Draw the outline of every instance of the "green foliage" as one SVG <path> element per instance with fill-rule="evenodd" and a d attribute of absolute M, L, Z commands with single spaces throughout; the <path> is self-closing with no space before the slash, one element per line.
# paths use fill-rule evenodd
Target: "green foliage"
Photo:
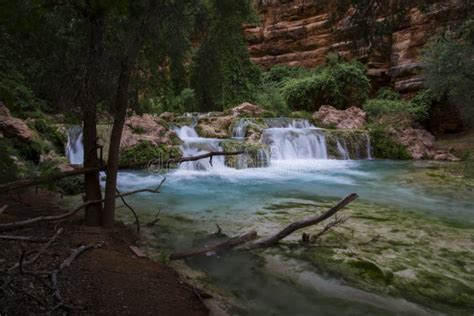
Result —
<path fill-rule="evenodd" d="M 242 26 L 252 15 L 252 9 L 250 0 L 228 1 L 208 0 L 208 8 L 210 25 L 207 29 L 206 37 L 194 56 L 191 72 L 191 88 L 195 90 L 199 111 L 222 110 L 251 99 L 261 79 L 258 67 L 251 63 L 243 33 Z"/>
<path fill-rule="evenodd" d="M 274 117 L 275 116 L 282 115 L 287 115 L 290 111 L 286 104 L 285 100 L 279 88 L 272 84 L 263 84 L 259 90 L 255 94 L 253 101 L 264 109 L 271 112 L 275 113 Z"/>
<path fill-rule="evenodd" d="M 329 104 L 341 109 L 343 109 L 351 105 L 361 104 L 367 99 L 370 88 L 370 81 L 367 76 L 365 67 L 361 64 L 357 62 L 346 63 L 340 62 L 333 65 L 326 66 L 307 78 L 288 80 L 283 89 L 283 94 L 286 101 L 290 108 L 297 110 L 315 111 L 322 105 Z"/>
<path fill-rule="evenodd" d="M 65 134 L 59 132 L 59 130 L 54 126 L 52 122 L 45 119 L 36 119 L 33 124 L 33 128 L 39 133 L 40 133 L 43 138 L 51 142 L 55 149 L 57 153 L 62 154 L 65 152 L 65 143 L 67 142 L 67 138 Z"/>
<path fill-rule="evenodd" d="M 15 154 L 13 148 L 4 142 L 0 142 L 0 153 L 1 151 L 0 160 L 0 183 L 6 183 L 18 179 L 18 168 L 11 156 Z"/>
<path fill-rule="evenodd" d="M 416 121 L 421 122 L 425 120 L 429 117 L 429 109 L 432 103 L 428 101 L 427 95 L 421 95 L 413 101 L 396 100 L 384 99 L 372 99 L 363 104 L 363 108 L 372 119 L 376 119 L 385 116 L 406 115 L 410 117 Z"/>
<path fill-rule="evenodd" d="M 397 92 L 387 87 L 383 87 L 377 91 L 376 98 L 377 99 L 390 100 L 394 101 L 399 100 L 401 100 L 401 95 Z"/>
<path fill-rule="evenodd" d="M 384 127 L 376 125 L 370 127 L 370 136 L 373 153 L 375 158 L 385 159 L 389 159 L 402 160 L 411 159 L 410 155 L 404 147 L 396 143 L 392 140 L 387 132 Z"/>
<path fill-rule="evenodd" d="M 461 112 L 463 117 L 467 123 L 474 123 L 474 53 L 474 36 L 463 38 L 449 33 L 436 38 L 428 47 L 425 51 L 423 59 L 426 65 L 424 71 L 426 79 L 426 85 L 436 99 L 446 98 L 451 106 L 457 107 Z"/>
<path fill-rule="evenodd" d="M 123 150 L 120 155 L 120 164 L 132 164 L 147 161 L 154 159 L 167 159 L 170 157 L 176 157 L 180 155 L 179 149 L 174 147 L 170 149 L 163 145 L 158 146 L 147 141 L 141 141 L 140 143 L 130 148 Z"/>
<path fill-rule="evenodd" d="M 284 65 L 275 65 L 267 71 L 262 74 L 263 82 L 269 84 L 281 84 L 286 82 L 287 80 L 292 79 L 301 78 L 309 76 L 311 73 L 310 71 L 304 68 L 298 67 L 291 67 Z"/>
<path fill-rule="evenodd" d="M 72 176 L 74 177 L 70 177 L 64 178 L 59 180 L 54 183 L 54 189 L 60 192 L 65 195 L 76 195 L 80 194 L 84 192 L 84 177 L 82 176 Z"/>

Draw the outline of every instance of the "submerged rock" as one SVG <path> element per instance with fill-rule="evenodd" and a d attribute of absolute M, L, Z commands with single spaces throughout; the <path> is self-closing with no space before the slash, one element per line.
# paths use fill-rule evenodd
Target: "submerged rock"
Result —
<path fill-rule="evenodd" d="M 318 125 L 322 127 L 330 128 L 345 129 L 361 129 L 365 127 L 367 122 L 366 120 L 367 116 L 363 110 L 359 108 L 354 106 L 349 108 L 345 110 L 338 110 L 333 107 L 329 105 L 322 105 L 318 111 L 313 114 L 313 118 Z"/>

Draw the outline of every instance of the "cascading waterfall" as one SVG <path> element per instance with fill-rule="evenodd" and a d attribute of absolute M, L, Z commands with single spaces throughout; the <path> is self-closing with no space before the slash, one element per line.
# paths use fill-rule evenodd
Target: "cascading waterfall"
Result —
<path fill-rule="evenodd" d="M 246 119 L 240 119 L 240 121 L 234 126 L 233 131 L 233 137 L 236 138 L 240 139 L 244 138 L 246 134 L 246 130 L 248 125 L 248 123 Z"/>
<path fill-rule="evenodd" d="M 350 158 L 348 151 L 346 142 L 343 139 L 343 143 L 342 145 L 339 139 L 337 139 L 336 143 L 337 149 L 339 153 L 341 159 L 344 160 L 349 160 Z"/>
<path fill-rule="evenodd" d="M 343 160 L 372 158 L 371 153 L 370 138 L 368 134 L 359 132 L 351 132 L 320 129 L 311 124 L 308 120 L 302 119 L 280 118 L 268 118 L 263 121 L 268 128 L 264 128 L 260 142 L 268 147 L 256 151 L 256 158 L 250 166 L 247 154 L 240 155 L 232 159 L 234 169 L 245 169 L 251 167 L 267 167 L 271 162 L 305 160 L 321 160 L 336 159 Z M 181 148 L 183 156 L 197 156 L 213 151 L 223 151 L 221 143 L 228 140 L 199 137 L 193 126 L 183 126 L 175 129 L 178 136 L 183 142 Z M 191 162 L 181 163 L 180 170 L 207 171 L 221 169 L 230 169 L 226 165 L 227 158 L 222 156 L 215 156 L 211 165 L 207 159 Z M 241 119 L 233 126 L 232 135 L 235 142 L 245 138 L 247 126 L 250 124 L 248 119 Z"/>
<path fill-rule="evenodd" d="M 208 153 L 214 151 L 222 151 L 222 149 L 219 145 L 220 140 L 208 138 L 200 138 L 194 128 L 189 126 L 183 126 L 175 129 L 176 134 L 183 142 L 181 149 L 183 156 L 188 157 L 196 156 Z M 179 168 L 182 170 L 189 170 L 198 171 L 196 170 L 206 171 L 212 168 L 225 168 L 224 157 L 220 156 L 213 157 L 212 167 L 209 160 L 200 159 L 202 160 L 181 163 Z"/>
<path fill-rule="evenodd" d="M 75 165 L 79 165 L 83 164 L 84 155 L 83 138 L 83 129 L 79 126 L 75 126 L 68 129 L 67 132 L 68 139 L 66 149 L 66 156 L 71 164 Z"/>
<path fill-rule="evenodd" d="M 270 147 L 271 160 L 283 160 L 306 159 L 328 159 L 327 147 L 325 137 L 323 130 L 317 128 L 310 124 L 307 120 L 295 119 L 290 121 L 281 119 L 267 120 L 267 124 L 271 126 L 280 126 L 284 125 L 284 127 L 274 127 L 264 130 L 262 138 L 262 142 L 266 144 Z"/>

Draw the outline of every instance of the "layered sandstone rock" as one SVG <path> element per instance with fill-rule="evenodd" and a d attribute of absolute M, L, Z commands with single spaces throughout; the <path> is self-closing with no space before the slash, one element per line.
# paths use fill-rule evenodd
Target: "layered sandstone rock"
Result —
<path fill-rule="evenodd" d="M 338 110 L 333 107 L 329 105 L 322 105 L 318 111 L 314 113 L 313 118 L 317 125 L 321 127 L 327 127 L 341 129 L 364 129 L 367 123 L 366 119 L 368 115 L 361 109 L 357 107 L 351 107 L 345 110 Z"/>
<path fill-rule="evenodd" d="M 427 42 L 441 27 L 455 18 L 458 0 L 440 1 L 423 12 L 417 9 L 410 9 L 406 18 L 406 22 L 385 39 L 389 47 L 386 53 L 373 52 L 366 56 L 367 49 L 361 49 L 358 56 L 354 56 L 351 43 L 352 38 L 342 38 L 335 33 L 349 26 L 347 17 L 337 21 L 332 28 L 329 20 L 334 10 L 330 0 L 324 5 L 318 1 L 292 0 L 274 0 L 272 1 L 257 1 L 256 5 L 261 21 L 261 25 L 250 25 L 246 27 L 246 36 L 249 50 L 253 62 L 267 68 L 277 64 L 283 64 L 291 66 L 313 67 L 324 63 L 328 52 L 336 52 L 341 56 L 348 58 L 362 57 L 369 69 L 369 74 L 382 83 L 391 85 L 404 94 L 415 91 L 422 87 L 423 81 L 418 72 L 421 66 L 420 59 L 421 50 Z"/>

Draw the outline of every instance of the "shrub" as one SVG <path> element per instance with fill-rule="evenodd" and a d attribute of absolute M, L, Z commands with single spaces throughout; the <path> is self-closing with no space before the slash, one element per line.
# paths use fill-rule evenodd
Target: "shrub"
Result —
<path fill-rule="evenodd" d="M 267 111 L 273 112 L 277 115 L 286 115 L 290 112 L 287 106 L 284 98 L 279 89 L 275 85 L 271 84 L 264 84 L 261 88 L 259 92 L 257 92 L 254 98 L 256 104 L 263 107 Z"/>
<path fill-rule="evenodd" d="M 314 111 L 324 104 L 329 104 L 341 109 L 343 109 L 351 105 L 361 104 L 367 99 L 370 88 L 370 82 L 366 74 L 365 66 L 357 62 L 339 63 L 323 68 L 310 77 L 288 80 L 283 88 L 283 94 L 288 105 L 295 110 L 301 110 Z"/>
<path fill-rule="evenodd" d="M 394 142 L 384 128 L 380 126 L 372 126 L 370 129 L 370 136 L 372 149 L 374 157 L 382 159 L 389 159 L 402 160 L 411 159 L 411 157 L 407 150 L 402 146 Z"/>
<path fill-rule="evenodd" d="M 290 79 L 301 78 L 309 76 L 312 73 L 308 70 L 300 67 L 291 67 L 283 65 L 276 65 L 271 68 L 267 71 L 263 73 L 263 81 L 267 83 L 276 84 L 284 83 L 286 81 Z"/>
<path fill-rule="evenodd" d="M 401 95 L 397 92 L 387 87 L 383 87 L 377 91 L 376 98 L 376 99 L 391 100 L 399 100 L 401 99 Z"/>
<path fill-rule="evenodd" d="M 37 132 L 41 134 L 44 138 L 48 140 L 53 144 L 55 148 L 57 153 L 62 154 L 65 152 L 65 143 L 67 142 L 67 138 L 64 134 L 59 132 L 57 128 L 50 122 L 44 119 L 36 119 L 34 122 L 33 127 Z"/>
<path fill-rule="evenodd" d="M 420 122 L 426 120 L 429 116 L 429 110 L 432 102 L 428 93 L 424 92 L 419 94 L 411 101 L 387 99 L 376 99 L 368 100 L 363 106 L 363 108 L 372 119 L 388 115 L 397 115 L 402 114 L 410 116 L 414 120 Z"/>

